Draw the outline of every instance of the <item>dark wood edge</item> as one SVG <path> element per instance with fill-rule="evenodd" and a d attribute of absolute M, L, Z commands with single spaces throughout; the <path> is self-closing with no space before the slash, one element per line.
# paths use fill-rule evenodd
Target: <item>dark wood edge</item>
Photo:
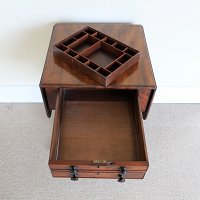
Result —
<path fill-rule="evenodd" d="M 69 89 L 92 89 L 96 88 L 101 89 L 124 89 L 131 90 L 136 89 L 134 90 L 145 89 L 150 89 L 155 90 L 155 86 L 148 86 L 132 85 L 112 85 L 112 84 L 107 86 L 99 85 L 98 83 L 95 85 L 90 85 L 68 84 L 57 84 L 51 83 L 53 84 L 42 84 L 42 87 L 54 87 L 61 88 L 61 87 Z"/>
<path fill-rule="evenodd" d="M 58 93 L 56 101 L 56 105 L 55 114 L 54 122 L 52 134 L 51 144 L 50 151 L 49 161 L 52 160 L 56 160 L 57 156 L 58 145 L 58 141 L 60 132 L 60 124 L 62 108 L 63 93 L 63 89 L 61 88 Z"/>
<path fill-rule="evenodd" d="M 137 149 L 139 154 L 139 158 L 143 158 L 148 164 L 147 164 L 149 167 L 149 164 L 147 150 L 145 139 L 144 132 L 144 128 L 143 123 L 142 116 L 139 104 L 139 93 L 138 90 L 136 94 L 132 93 L 134 92 L 130 93 L 131 97 L 131 106 L 134 107 L 135 111 L 133 114 L 133 117 L 136 119 L 133 121 L 136 121 L 137 137 L 137 141 L 138 149 Z M 134 101 L 134 99 L 133 99 L 134 95 L 137 95 Z"/>
<path fill-rule="evenodd" d="M 82 178 L 80 179 L 86 178 L 90 178 L 107 179 L 112 179 L 116 180 L 118 177 L 119 172 L 109 173 L 104 173 L 106 172 L 99 173 L 99 175 L 96 174 L 99 172 L 94 173 L 90 173 L 84 172 L 86 173 L 80 173 L 78 174 L 78 178 Z M 132 171 L 125 174 L 124 173 L 124 177 L 127 181 L 127 179 L 143 179 L 146 173 L 146 171 L 141 171 L 135 172 L 137 171 Z M 52 176 L 58 178 L 71 178 L 71 173 L 67 172 L 51 171 L 52 172 Z"/>
<path fill-rule="evenodd" d="M 152 89 L 154 90 L 151 90 L 151 94 L 150 94 L 146 108 L 146 111 L 142 113 L 144 121 L 145 120 L 146 120 L 151 107 L 155 93 L 156 89 Z"/>
<path fill-rule="evenodd" d="M 48 98 L 47 97 L 45 88 L 44 88 L 40 86 L 40 90 L 41 92 L 44 105 L 47 116 L 49 119 L 51 116 L 52 110 L 50 108 L 48 102 Z"/>

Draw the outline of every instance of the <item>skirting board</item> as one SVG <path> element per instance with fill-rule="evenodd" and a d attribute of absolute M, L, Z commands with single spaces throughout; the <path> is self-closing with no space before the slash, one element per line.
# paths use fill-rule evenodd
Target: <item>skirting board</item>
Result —
<path fill-rule="evenodd" d="M 170 87 L 158 86 L 155 97 L 153 102 L 156 103 L 200 103 L 200 86 L 198 87 Z M 32 103 L 30 102 L 41 103 L 42 99 L 40 91 L 39 86 L 0 86 L 0 101 L 1 103 L 6 102 L 17 102 L 21 103 L 23 102 Z"/>

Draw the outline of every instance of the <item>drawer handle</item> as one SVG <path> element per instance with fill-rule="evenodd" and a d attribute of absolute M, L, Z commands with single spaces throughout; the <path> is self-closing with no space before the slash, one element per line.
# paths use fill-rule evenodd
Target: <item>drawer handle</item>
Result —
<path fill-rule="evenodd" d="M 79 178 L 75 175 L 72 175 L 71 180 L 73 181 L 77 181 L 78 179 Z"/>
<path fill-rule="evenodd" d="M 122 183 L 125 182 L 125 178 L 122 176 L 127 173 L 127 171 L 125 167 L 124 166 L 120 166 L 119 171 L 118 178 L 118 182 Z"/>
<path fill-rule="evenodd" d="M 70 171 L 72 174 L 71 180 L 73 181 L 77 181 L 78 180 L 77 173 L 77 167 L 75 166 L 70 166 Z"/>

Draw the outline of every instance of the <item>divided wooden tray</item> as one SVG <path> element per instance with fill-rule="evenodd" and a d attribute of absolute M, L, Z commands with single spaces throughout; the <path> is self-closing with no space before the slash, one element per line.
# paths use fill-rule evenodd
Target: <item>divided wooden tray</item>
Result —
<path fill-rule="evenodd" d="M 105 86 L 109 85 L 113 81 L 124 72 L 133 65 L 138 62 L 139 58 L 139 51 L 130 47 L 115 39 L 107 35 L 88 26 L 77 32 L 56 44 L 53 48 L 54 55 L 58 57 L 65 62 L 77 68 L 81 72 L 89 76 L 101 84 Z"/>
<path fill-rule="evenodd" d="M 138 94 L 137 90 L 124 90 L 86 89 L 67 89 L 61 88 L 58 93 L 56 104 L 55 118 L 54 123 L 49 163 L 49 166 L 54 177 L 71 177 L 72 180 L 76 180 L 79 178 L 116 178 L 119 182 L 123 182 L 125 178 L 143 178 L 148 168 L 148 160 L 145 141 L 142 121 L 140 109 L 138 103 Z"/>

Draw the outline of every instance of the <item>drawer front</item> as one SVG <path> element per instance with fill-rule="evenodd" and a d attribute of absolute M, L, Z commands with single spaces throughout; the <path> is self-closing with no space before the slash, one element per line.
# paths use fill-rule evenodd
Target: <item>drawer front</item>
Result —
<path fill-rule="evenodd" d="M 117 179 L 119 178 L 119 174 L 115 172 L 116 173 L 97 172 L 78 172 L 76 176 L 78 178 L 104 178 L 113 179 Z M 128 172 L 128 173 L 123 175 L 124 178 L 127 179 L 143 179 L 145 175 L 146 172 L 144 171 L 140 171 L 136 172 Z M 51 171 L 53 177 L 64 178 L 71 178 L 72 176 L 73 175 L 69 172 L 65 171 L 53 170 L 55 171 Z"/>

